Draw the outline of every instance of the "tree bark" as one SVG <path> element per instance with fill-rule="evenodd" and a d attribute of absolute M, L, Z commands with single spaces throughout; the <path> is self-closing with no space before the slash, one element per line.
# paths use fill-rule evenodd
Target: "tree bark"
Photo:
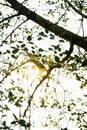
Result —
<path fill-rule="evenodd" d="M 10 3 L 13 9 L 19 12 L 20 15 L 23 15 L 27 17 L 27 19 L 34 21 L 36 23 L 46 29 L 52 32 L 56 35 L 66 40 L 67 42 L 68 40 L 70 44 L 76 45 L 82 48 L 86 51 L 87 51 L 87 40 L 86 40 L 82 37 L 74 33 L 59 26 L 53 23 L 48 20 L 47 20 L 34 12 L 24 6 L 16 0 L 7 0 L 8 3 Z"/>

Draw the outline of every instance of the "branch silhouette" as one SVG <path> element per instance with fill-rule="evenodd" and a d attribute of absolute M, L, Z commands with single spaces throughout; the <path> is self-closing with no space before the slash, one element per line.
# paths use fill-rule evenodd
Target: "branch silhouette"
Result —
<path fill-rule="evenodd" d="M 87 51 L 87 41 L 85 41 L 84 37 L 82 37 L 74 33 L 59 26 L 54 23 L 53 23 L 37 14 L 26 7 L 17 1 L 15 0 L 7 0 L 7 2 L 9 2 L 14 10 L 18 11 L 20 15 L 25 15 L 23 16 L 27 17 L 28 20 L 32 20 L 33 21 L 44 28 L 52 32 L 56 35 L 66 40 L 67 42 L 68 40 L 70 44 L 73 43 L 71 44 L 76 45 L 82 48 L 86 51 Z"/>

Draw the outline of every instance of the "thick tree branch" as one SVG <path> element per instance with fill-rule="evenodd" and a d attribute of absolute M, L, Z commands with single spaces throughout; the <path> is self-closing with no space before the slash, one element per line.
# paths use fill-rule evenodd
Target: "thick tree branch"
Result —
<path fill-rule="evenodd" d="M 48 20 L 47 20 L 44 18 L 40 16 L 34 12 L 30 10 L 18 2 L 19 1 L 13 0 L 7 0 L 7 3 L 8 1 L 11 5 L 13 9 L 17 10 L 20 14 L 25 16 L 29 19 L 33 21 L 41 26 L 46 29 L 47 29 L 52 32 L 56 35 L 64 39 L 65 39 L 65 40 L 70 42 L 70 44 L 73 43 L 71 44 L 76 45 L 82 48 L 87 51 L 87 41 L 82 37 L 73 33 L 73 32 L 67 30 L 53 23 Z"/>

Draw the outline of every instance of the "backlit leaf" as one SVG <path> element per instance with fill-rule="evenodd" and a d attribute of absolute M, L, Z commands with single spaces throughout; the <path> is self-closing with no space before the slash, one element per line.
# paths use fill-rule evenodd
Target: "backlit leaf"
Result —
<path fill-rule="evenodd" d="M 16 54 L 19 50 L 20 49 L 16 48 L 11 52 L 14 54 Z"/>
<path fill-rule="evenodd" d="M 28 41 L 31 41 L 32 40 L 32 36 L 30 34 L 27 38 Z"/>

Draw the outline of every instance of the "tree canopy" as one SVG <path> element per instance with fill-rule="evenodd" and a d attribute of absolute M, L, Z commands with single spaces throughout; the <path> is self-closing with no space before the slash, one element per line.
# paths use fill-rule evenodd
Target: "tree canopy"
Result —
<path fill-rule="evenodd" d="M 86 120 L 87 112 L 87 102 L 86 104 L 87 96 L 86 92 L 87 88 L 87 36 L 87 4 L 85 0 L 43 0 L 45 1 L 37 0 L 38 1 L 30 0 L 1 0 L 0 3 L 0 118 L 1 122 L 0 125 L 0 129 L 7 129 L 11 130 L 15 129 L 32 129 L 35 125 L 33 114 L 36 115 L 31 111 L 35 111 L 39 108 L 40 113 L 46 113 L 46 110 L 48 110 L 48 115 L 45 115 L 46 119 L 41 123 L 44 128 L 49 128 L 52 126 L 60 130 L 64 130 L 71 129 L 74 123 L 74 129 L 76 125 L 77 130 L 87 130 L 87 118 Z M 68 88 L 61 85 L 65 77 L 68 77 L 74 81 Z M 74 97 L 73 92 L 69 91 L 72 87 L 76 93 L 76 89 L 81 95 L 80 97 L 75 94 L 77 98 Z M 53 116 L 49 111 L 50 107 L 50 111 L 54 110 L 54 114 L 59 116 Z M 74 82 L 78 82 L 79 86 L 77 90 L 77 84 L 75 89 Z M 10 113 L 11 118 L 8 122 L 9 114 Z M 68 87 L 68 82 L 66 78 L 67 84 Z M 61 76 L 62 80 L 59 80 Z M 64 120 L 65 124 L 62 123 Z M 40 123 L 40 117 L 39 120 Z"/>

